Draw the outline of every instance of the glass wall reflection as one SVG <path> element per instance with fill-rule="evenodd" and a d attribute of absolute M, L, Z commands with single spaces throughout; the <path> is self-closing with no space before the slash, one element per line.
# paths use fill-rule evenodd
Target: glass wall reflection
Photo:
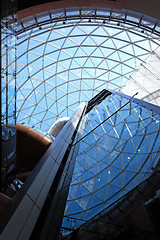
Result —
<path fill-rule="evenodd" d="M 65 212 L 65 217 L 63 223 L 63 227 L 70 229 L 75 229 L 97 214 L 101 211 L 108 207 L 117 200 L 150 176 L 156 165 L 159 159 L 160 153 L 159 143 L 160 141 L 159 128 L 160 116 L 146 108 L 144 102 L 144 107 L 137 104 L 134 100 L 130 101 L 122 95 L 112 94 L 101 103 L 95 107 L 87 114 L 86 119 L 85 128 L 83 133 L 84 137 L 87 133 L 92 132 L 81 140 L 78 156 L 76 158 L 76 163 Z M 100 126 L 94 130 L 94 128 L 99 124 L 101 124 Z M 103 120 L 107 120 L 102 124 Z"/>

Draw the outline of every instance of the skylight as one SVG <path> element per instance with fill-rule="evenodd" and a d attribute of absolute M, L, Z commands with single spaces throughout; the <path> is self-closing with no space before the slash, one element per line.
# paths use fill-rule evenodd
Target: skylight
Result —
<path fill-rule="evenodd" d="M 71 10 L 65 10 L 66 18 L 64 21 L 64 10 L 54 11 L 50 11 L 53 21 L 49 21 L 49 13 L 45 13 L 36 16 L 38 24 L 38 26 L 34 24 L 35 19 L 25 20 L 18 27 L 17 75 L 17 121 L 29 125 L 46 132 L 55 121 L 61 117 L 70 117 L 80 102 L 87 102 L 100 91 L 105 88 L 121 91 L 125 89 L 132 76 L 136 74 L 141 65 L 145 65 L 159 48 L 159 41 L 157 35 L 150 30 L 153 28 L 153 23 L 146 22 L 143 26 L 138 25 L 139 18 L 134 22 L 132 16 L 128 14 L 124 23 L 125 13 L 112 12 L 109 10 L 99 9 L 96 13 L 96 17 L 93 17 L 94 9 L 73 9 Z M 149 30 L 141 30 L 145 28 Z M 22 31 L 24 27 L 25 31 Z"/>

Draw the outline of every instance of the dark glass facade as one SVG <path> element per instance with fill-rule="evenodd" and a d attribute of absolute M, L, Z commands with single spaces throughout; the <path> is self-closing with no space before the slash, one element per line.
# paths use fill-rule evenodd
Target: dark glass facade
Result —
<path fill-rule="evenodd" d="M 102 211 L 107 208 L 120 198 L 137 186 L 151 175 L 158 162 L 160 155 L 160 146 L 159 148 L 160 136 L 159 131 L 160 117 L 159 112 L 154 112 L 150 110 L 153 106 L 152 105 L 146 106 L 144 101 L 137 102 L 134 98 L 130 100 L 123 95 L 119 95 L 118 93 L 113 93 L 104 100 L 98 105 L 93 108 L 86 116 L 86 121 L 84 131 L 84 137 L 80 142 L 80 146 L 78 154 L 76 158 L 76 162 L 67 202 L 63 224 L 64 228 L 73 229 L 77 228 Z"/>

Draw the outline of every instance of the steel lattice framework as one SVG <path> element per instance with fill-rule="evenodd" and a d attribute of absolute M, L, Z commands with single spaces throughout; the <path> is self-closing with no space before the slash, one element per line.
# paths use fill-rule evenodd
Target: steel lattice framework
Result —
<path fill-rule="evenodd" d="M 23 20 L 18 23 L 17 31 L 18 37 L 17 72 L 17 121 L 34 127 L 43 131 L 48 131 L 49 128 L 57 118 L 71 115 L 80 102 L 87 102 L 100 91 L 105 88 L 121 91 L 126 87 L 128 83 L 138 70 L 141 64 L 145 65 L 153 55 L 157 54 L 159 47 L 159 25 L 155 19 L 148 19 L 147 17 L 125 11 L 113 11 L 109 10 L 88 8 L 80 9 L 68 9 L 56 10 L 39 14 Z M 144 84 L 142 88 L 148 93 L 147 86 Z M 136 85 L 138 89 L 138 83 Z"/>
<path fill-rule="evenodd" d="M 159 22 L 155 19 L 125 10 L 120 11 L 116 10 L 92 8 L 74 8 L 72 9 L 50 10 L 49 12 L 41 13 L 19 21 L 17 27 L 18 44 L 17 49 L 17 69 L 16 73 L 17 89 L 17 121 L 36 128 L 46 133 L 50 127 L 59 117 L 70 117 L 80 102 L 87 102 L 104 89 L 115 90 L 133 96 L 138 90 L 140 97 L 150 102 L 160 96 L 160 88 L 159 39 L 160 31 Z M 135 187 L 152 174 L 152 170 L 156 167 L 159 157 L 159 115 L 137 103 L 129 102 L 123 110 L 117 111 L 121 105 L 127 102 L 123 94 L 113 94 L 90 112 L 86 118 L 85 134 L 91 131 L 92 133 L 81 141 L 68 198 L 62 227 L 72 230 L 79 227 L 97 214 L 104 210 Z M 94 127 L 106 118 L 110 119 L 93 131 Z M 111 113 L 118 111 L 111 119 Z"/>
<path fill-rule="evenodd" d="M 107 211 L 112 204 L 131 190 L 136 187 L 151 175 L 159 160 L 160 152 L 159 144 L 160 138 L 159 131 L 160 115 L 148 110 L 145 105 L 141 106 L 133 101 L 129 102 L 123 95 L 112 94 L 105 99 L 102 103 L 95 107 L 87 114 L 84 135 L 90 133 L 80 141 L 80 146 L 76 161 L 75 167 L 71 184 L 62 227 L 65 229 L 69 229 L 73 230 L 86 222 L 94 216 L 102 211 Z M 94 128 L 101 123 L 101 125 L 94 130 Z"/>

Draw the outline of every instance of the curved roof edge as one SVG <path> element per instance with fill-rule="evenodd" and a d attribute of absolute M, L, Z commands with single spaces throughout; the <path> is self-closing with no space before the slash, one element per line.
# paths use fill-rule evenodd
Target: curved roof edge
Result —
<path fill-rule="evenodd" d="M 144 6 L 144 1 L 142 0 L 134 0 L 136 1 L 128 0 L 118 0 L 114 1 L 108 0 L 102 0 L 98 1 L 94 0 L 87 1 L 83 0 L 82 1 L 78 0 L 79 1 L 66 0 L 62 0 L 44 3 L 40 3 L 41 1 L 39 0 L 39 4 L 22 10 L 18 11 L 18 20 L 20 20 L 30 16 L 36 14 L 47 11 L 56 9 L 74 7 L 100 7 L 104 8 L 117 9 L 121 10 L 122 9 L 126 9 L 130 11 L 139 12 L 139 13 L 147 15 L 157 19 L 160 19 L 159 9 L 160 7 L 160 1 L 158 0 L 146 0 Z"/>
<path fill-rule="evenodd" d="M 106 0 L 108 1 L 103 0 L 99 1 L 93 0 L 88 1 L 84 0 L 79 1 L 81 0 L 75 1 L 68 0 L 64 1 L 58 1 L 41 4 L 28 8 L 18 11 L 18 20 L 20 20 L 33 15 L 43 12 L 51 10 L 64 8 L 75 7 L 97 7 L 118 9 L 120 10 L 125 7 L 124 6 L 125 0 L 120 0 L 114 1 Z"/>

